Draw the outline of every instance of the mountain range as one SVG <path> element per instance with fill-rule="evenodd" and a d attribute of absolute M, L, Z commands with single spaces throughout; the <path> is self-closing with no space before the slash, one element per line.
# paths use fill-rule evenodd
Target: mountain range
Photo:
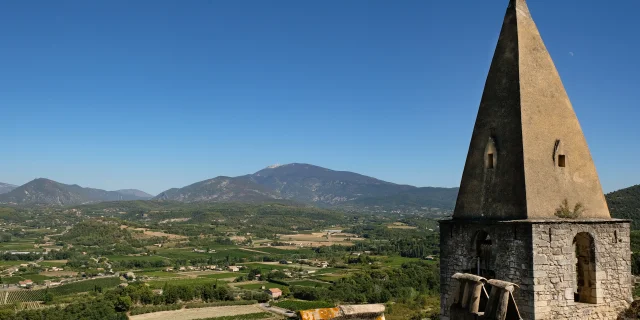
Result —
<path fill-rule="evenodd" d="M 18 187 L 16 186 L 11 184 L 3 183 L 0 182 L 0 194 L 8 193 L 9 192 Z"/>
<path fill-rule="evenodd" d="M 237 202 L 262 202 L 280 199 L 322 207 L 339 207 L 348 209 L 385 208 L 384 204 L 396 201 L 411 200 L 405 203 L 405 209 L 418 209 L 422 207 L 436 207 L 444 209 L 452 209 L 457 193 L 457 188 L 420 188 L 408 185 L 395 184 L 352 172 L 332 170 L 308 164 L 292 163 L 292 164 L 271 166 L 252 174 L 236 177 L 219 177 L 198 182 L 182 188 L 173 188 L 159 194 L 154 200 L 169 200 L 185 202 L 216 202 L 220 201 Z"/>
<path fill-rule="evenodd" d="M 174 188 L 164 191 L 152 199 L 158 201 L 176 201 L 188 203 L 199 202 L 234 202 L 259 203 L 282 200 L 321 207 L 335 207 L 358 210 L 363 209 L 387 210 L 393 206 L 401 205 L 404 210 L 418 210 L 425 207 L 431 208 L 436 207 L 445 210 L 453 209 L 458 188 L 419 188 L 414 186 L 397 184 L 347 171 L 337 171 L 308 164 L 294 163 L 292 164 L 270 166 L 252 174 L 235 177 L 221 176 L 205 180 L 180 188 Z M 0 203 L 10 203 L 22 205 L 73 205 L 107 201 L 148 199 L 152 196 L 138 190 L 128 190 L 108 191 L 64 184 L 43 178 L 34 180 L 7 193 L 0 195 Z"/>
<path fill-rule="evenodd" d="M 73 205 L 106 201 L 129 200 L 143 200 L 150 199 L 152 196 L 138 190 L 134 190 L 130 189 L 117 191 L 107 191 L 99 189 L 86 188 L 76 185 L 69 185 L 43 178 L 38 178 L 23 185 L 15 188 L 8 192 L 0 195 L 0 203 L 5 203 L 21 205 Z"/>
<path fill-rule="evenodd" d="M 109 191 L 64 184 L 47 179 L 39 178 L 19 187 L 0 182 L 0 203 L 8 203 L 20 205 L 74 205 L 109 201 L 134 200 L 175 201 L 187 203 L 206 202 L 229 202 L 260 203 L 276 201 L 285 201 L 321 207 L 360 211 L 413 212 L 437 209 L 441 212 L 450 211 L 455 205 L 458 188 L 416 187 L 408 185 L 395 184 L 352 172 L 332 170 L 308 164 L 295 163 L 291 164 L 271 166 L 251 174 L 235 177 L 221 176 L 199 182 L 180 188 L 173 188 L 165 191 L 154 197 L 140 190 L 128 189 Z M 640 218 L 640 184 L 607 194 L 606 198 L 613 217 L 633 219 Z"/>

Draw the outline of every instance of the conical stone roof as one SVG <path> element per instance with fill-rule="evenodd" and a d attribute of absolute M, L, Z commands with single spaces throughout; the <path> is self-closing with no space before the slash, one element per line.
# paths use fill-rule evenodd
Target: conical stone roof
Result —
<path fill-rule="evenodd" d="M 511 0 L 505 16 L 501 32 L 486 82 L 470 144 L 453 219 L 489 219 L 502 220 L 525 219 L 556 219 L 555 211 L 566 199 L 570 209 L 579 203 L 584 209 L 580 218 L 611 218 L 594 164 L 581 128 L 556 68 L 545 46 L 524 0 Z"/>

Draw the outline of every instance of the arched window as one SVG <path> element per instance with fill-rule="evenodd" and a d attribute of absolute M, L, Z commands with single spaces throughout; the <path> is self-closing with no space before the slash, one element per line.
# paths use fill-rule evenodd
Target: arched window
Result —
<path fill-rule="evenodd" d="M 575 254 L 575 263 L 574 302 L 593 303 L 597 303 L 597 298 L 595 294 L 596 290 L 595 249 L 595 245 L 593 237 L 589 233 L 584 232 L 576 234 L 573 243 Z"/>
<path fill-rule="evenodd" d="M 495 273 L 492 269 L 492 241 L 490 235 L 484 231 L 478 231 L 474 238 L 474 243 L 476 266 L 476 270 L 473 271 L 478 275 L 486 278 L 491 279 L 495 277 Z"/>

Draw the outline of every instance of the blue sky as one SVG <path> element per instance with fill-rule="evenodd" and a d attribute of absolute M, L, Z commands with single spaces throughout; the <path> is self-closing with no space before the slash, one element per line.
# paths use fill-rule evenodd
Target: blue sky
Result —
<path fill-rule="evenodd" d="M 334 169 L 354 171 L 394 182 L 425 186 L 458 186 L 484 83 L 508 1 L 357 0 L 339 1 L 254 1 L 149 1 L 40 1 L 4 1 L 0 5 L 0 181 L 19 185 L 38 177 L 106 189 L 137 188 L 154 193 L 220 175 L 248 174 L 274 163 L 306 162 Z M 606 192 L 640 183 L 638 136 L 640 89 L 638 1 L 552 0 L 530 0 L 529 7 L 561 75 L 584 130 Z"/>

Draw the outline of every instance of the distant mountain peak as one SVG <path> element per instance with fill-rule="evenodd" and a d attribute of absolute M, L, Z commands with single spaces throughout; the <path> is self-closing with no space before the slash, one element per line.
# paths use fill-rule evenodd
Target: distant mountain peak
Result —
<path fill-rule="evenodd" d="M 324 207 L 345 205 L 345 208 L 360 208 L 405 202 L 409 202 L 409 209 L 431 206 L 441 208 L 449 208 L 453 206 L 458 189 L 433 188 L 420 188 L 383 181 L 375 178 L 347 171 L 337 171 L 305 163 L 291 163 L 271 165 L 252 174 L 238 177 L 226 177 L 222 176 L 194 183 L 179 189 L 170 189 L 158 195 L 155 200 L 171 200 L 185 202 L 262 202 L 282 199 Z"/>
<path fill-rule="evenodd" d="M 151 197 L 141 197 L 134 195 L 119 192 L 88 188 L 84 188 L 77 185 L 70 185 L 64 184 L 45 178 L 37 178 L 4 194 L 0 194 L 0 203 L 9 203 L 25 205 L 73 205 L 106 201 L 127 200 L 135 200 L 148 199 Z"/>

